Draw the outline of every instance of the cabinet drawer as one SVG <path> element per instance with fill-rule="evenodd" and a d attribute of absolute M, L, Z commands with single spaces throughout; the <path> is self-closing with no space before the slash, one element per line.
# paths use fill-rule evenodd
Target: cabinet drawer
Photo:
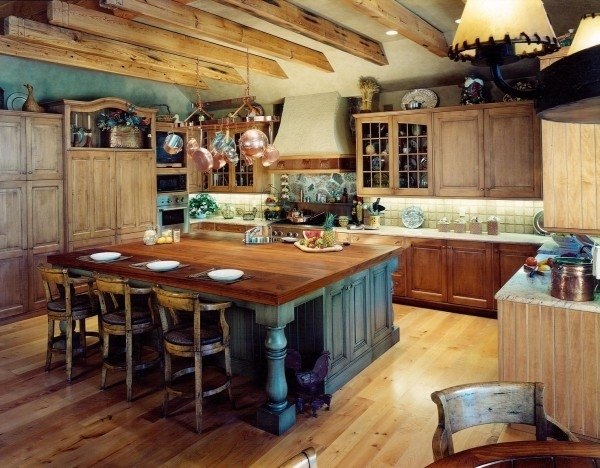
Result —
<path fill-rule="evenodd" d="M 251 227 L 246 225 L 232 224 L 228 224 L 214 223 L 215 229 L 214 228 L 215 231 L 224 232 L 243 233 Z"/>
<path fill-rule="evenodd" d="M 198 223 L 194 223 L 190 224 L 190 233 L 198 232 L 203 231 L 214 231 L 215 229 L 215 223 L 209 222 L 202 222 Z"/>
<path fill-rule="evenodd" d="M 391 245 L 395 245 L 401 247 L 407 246 L 406 239 L 402 237 L 390 236 L 375 235 L 369 234 L 350 234 L 350 242 L 358 244 L 368 244 Z"/>

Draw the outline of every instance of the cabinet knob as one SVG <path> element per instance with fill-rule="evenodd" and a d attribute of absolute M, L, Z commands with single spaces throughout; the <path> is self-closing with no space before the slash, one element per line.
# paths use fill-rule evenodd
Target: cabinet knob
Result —
<path fill-rule="evenodd" d="M 33 173 L 33 171 L 29 171 L 26 173 L 31 174 Z"/>
<path fill-rule="evenodd" d="M 481 188 L 478 190 L 483 191 L 484 191 L 484 188 Z"/>

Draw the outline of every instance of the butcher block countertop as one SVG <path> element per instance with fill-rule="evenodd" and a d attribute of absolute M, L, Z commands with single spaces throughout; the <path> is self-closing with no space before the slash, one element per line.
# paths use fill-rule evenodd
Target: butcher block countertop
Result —
<path fill-rule="evenodd" d="M 300 250 L 292 244 L 277 243 L 244 245 L 240 234 L 201 232 L 182 236 L 180 243 L 146 246 L 141 241 L 102 248 L 97 248 L 48 256 L 49 263 L 75 269 L 117 275 L 149 283 L 153 283 L 262 304 L 275 306 L 287 303 L 355 273 L 395 257 L 399 247 L 384 245 L 350 245 L 337 252 L 307 253 Z M 230 268 L 242 270 L 252 277 L 229 285 L 209 280 L 190 279 L 189 275 L 205 271 L 212 268 Z M 156 272 L 132 267 L 131 264 L 157 259 L 162 260 L 175 260 L 190 266 L 165 272 Z M 78 258 L 85 255 L 106 250 L 118 252 L 130 258 L 108 263 L 98 263 Z"/>

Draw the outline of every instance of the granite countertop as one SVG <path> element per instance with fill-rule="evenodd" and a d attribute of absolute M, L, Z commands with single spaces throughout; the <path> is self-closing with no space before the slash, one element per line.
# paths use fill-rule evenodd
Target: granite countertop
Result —
<path fill-rule="evenodd" d="M 559 308 L 600 313 L 600 296 L 596 296 L 596 300 L 583 302 L 569 301 L 556 298 L 550 295 L 551 275 L 550 270 L 541 275 L 537 274 L 530 278 L 528 274 L 522 267 L 495 295 L 495 300 L 503 300 L 522 303 L 526 303 Z M 538 260 L 551 256 L 553 255 L 537 255 Z"/>

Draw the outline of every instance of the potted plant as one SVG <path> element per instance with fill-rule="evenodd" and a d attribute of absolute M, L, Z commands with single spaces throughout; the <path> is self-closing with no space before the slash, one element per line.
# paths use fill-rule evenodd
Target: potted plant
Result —
<path fill-rule="evenodd" d="M 204 218 L 208 215 L 216 213 L 218 210 L 218 206 L 214 198 L 210 194 L 206 193 L 201 193 L 189 198 L 189 212 L 190 216 L 197 218 Z"/>
<path fill-rule="evenodd" d="M 150 125 L 146 119 L 137 115 L 133 104 L 128 104 L 128 110 L 114 109 L 109 109 L 98 114 L 97 125 L 102 131 L 102 143 L 104 147 L 119 148 L 142 148 L 143 136 L 147 131 Z"/>

